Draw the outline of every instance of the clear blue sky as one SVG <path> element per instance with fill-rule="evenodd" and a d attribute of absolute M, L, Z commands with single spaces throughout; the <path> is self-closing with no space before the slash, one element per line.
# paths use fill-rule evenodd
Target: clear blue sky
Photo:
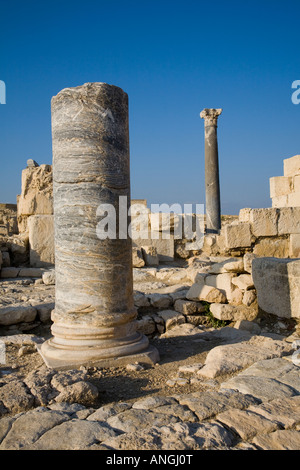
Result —
<path fill-rule="evenodd" d="M 96 81 L 117 85 L 129 94 L 132 198 L 147 198 L 148 203 L 204 203 L 204 123 L 198 114 L 205 107 L 223 108 L 218 127 L 222 214 L 235 214 L 243 207 L 270 207 L 269 177 L 283 175 L 283 159 L 300 153 L 299 131 L 300 106 L 292 103 L 292 81 L 300 79 L 299 0 L 212 1 L 144 0 L 80 0 L 8 1 L 0 0 L 0 79 L 6 82 L 6 105 L 0 105 L 0 202 L 15 202 L 21 188 L 21 172 L 30 157 L 40 163 L 52 163 L 50 100 L 63 88 Z"/>

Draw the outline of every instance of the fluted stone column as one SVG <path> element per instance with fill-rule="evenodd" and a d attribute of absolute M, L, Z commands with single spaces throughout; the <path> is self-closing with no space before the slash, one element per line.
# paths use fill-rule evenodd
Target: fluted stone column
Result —
<path fill-rule="evenodd" d="M 200 117 L 204 119 L 205 123 L 205 185 L 206 207 L 206 231 L 209 233 L 218 233 L 221 228 L 221 213 L 220 194 L 219 173 L 218 152 L 217 129 L 217 121 L 219 116 L 222 112 L 222 109 L 205 109 L 200 113 Z"/>
<path fill-rule="evenodd" d="M 133 300 L 132 255 L 132 243 L 129 237 L 118 238 L 118 222 L 119 196 L 127 196 L 127 210 L 130 203 L 129 137 L 128 128 L 128 96 L 122 89 L 103 83 L 87 83 L 82 86 L 64 89 L 51 100 L 53 153 L 53 182 L 56 286 L 55 309 L 52 314 L 52 338 L 42 345 L 40 353 L 49 367 L 64 369 L 90 364 L 105 366 L 125 364 L 134 361 L 153 363 L 160 359 L 157 350 L 150 346 L 147 338 L 136 331 L 136 311 Z M 104 204 L 110 204 L 115 208 L 117 216 L 117 239 L 99 239 L 96 230 L 99 219 L 97 208 Z"/>

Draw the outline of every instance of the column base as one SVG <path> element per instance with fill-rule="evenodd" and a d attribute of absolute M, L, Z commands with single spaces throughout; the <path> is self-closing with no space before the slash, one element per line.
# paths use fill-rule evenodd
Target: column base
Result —
<path fill-rule="evenodd" d="M 61 349 L 52 344 L 50 339 L 37 347 L 38 351 L 42 357 L 47 367 L 58 370 L 63 370 L 76 369 L 81 366 L 92 367 L 101 367 L 105 368 L 126 366 L 127 364 L 137 362 L 142 364 L 153 365 L 160 360 L 159 352 L 155 347 L 148 344 L 148 339 L 145 337 L 145 344 L 148 346 L 143 350 L 118 356 L 119 355 L 107 357 L 106 358 L 103 349 L 95 347 L 79 349 Z"/>

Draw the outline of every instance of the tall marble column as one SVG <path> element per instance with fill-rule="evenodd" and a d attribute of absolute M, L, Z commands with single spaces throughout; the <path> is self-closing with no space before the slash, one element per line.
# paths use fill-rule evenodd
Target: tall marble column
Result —
<path fill-rule="evenodd" d="M 40 353 L 48 366 L 59 369 L 68 369 L 82 365 L 117 366 L 134 361 L 154 363 L 160 359 L 157 350 L 149 344 L 147 337 L 137 332 L 135 319 L 137 313 L 133 301 L 132 242 L 130 237 L 118 236 L 118 213 L 120 196 L 127 196 L 127 221 L 129 225 L 128 211 L 130 200 L 129 136 L 128 127 L 128 96 L 122 89 L 103 83 L 87 83 L 78 87 L 64 89 L 51 100 L 53 157 L 53 187 L 55 242 L 55 264 L 56 280 L 55 309 L 52 313 L 52 337 L 41 346 Z M 99 205 L 111 204 L 116 212 L 116 238 L 99 239 L 96 228 L 99 221 Z"/>
<path fill-rule="evenodd" d="M 200 113 L 200 117 L 204 119 L 205 123 L 205 185 L 206 207 L 206 231 L 209 233 L 218 233 L 221 228 L 221 212 L 220 195 L 219 172 L 218 152 L 217 129 L 217 121 L 219 116 L 222 112 L 222 109 L 205 109 Z"/>

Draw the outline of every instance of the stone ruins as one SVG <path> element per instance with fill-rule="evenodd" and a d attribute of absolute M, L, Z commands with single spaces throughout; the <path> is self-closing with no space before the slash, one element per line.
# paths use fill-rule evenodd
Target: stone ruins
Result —
<path fill-rule="evenodd" d="M 63 90 L 51 101 L 53 149 L 53 164 L 40 164 L 29 158 L 21 176 L 21 192 L 15 204 L 0 204 L 0 449 L 197 450 L 205 449 L 300 450 L 300 408 L 300 154 L 283 160 L 283 176 L 270 177 L 271 208 L 242 208 L 238 216 L 221 214 L 218 158 L 217 123 L 222 109 L 204 109 L 199 116 L 204 119 L 206 206 L 205 215 L 178 213 L 154 213 L 144 200 L 130 200 L 128 96 L 119 88 L 101 82 Z M 98 206 L 108 204 L 119 210 L 120 197 L 126 197 L 126 224 L 130 223 L 139 236 L 100 239 L 96 233 Z M 205 224 L 200 246 L 195 237 L 195 224 L 200 219 Z M 188 219 L 193 221 L 194 231 L 187 236 L 183 228 Z M 129 218 L 128 211 L 130 203 L 138 211 Z"/>

